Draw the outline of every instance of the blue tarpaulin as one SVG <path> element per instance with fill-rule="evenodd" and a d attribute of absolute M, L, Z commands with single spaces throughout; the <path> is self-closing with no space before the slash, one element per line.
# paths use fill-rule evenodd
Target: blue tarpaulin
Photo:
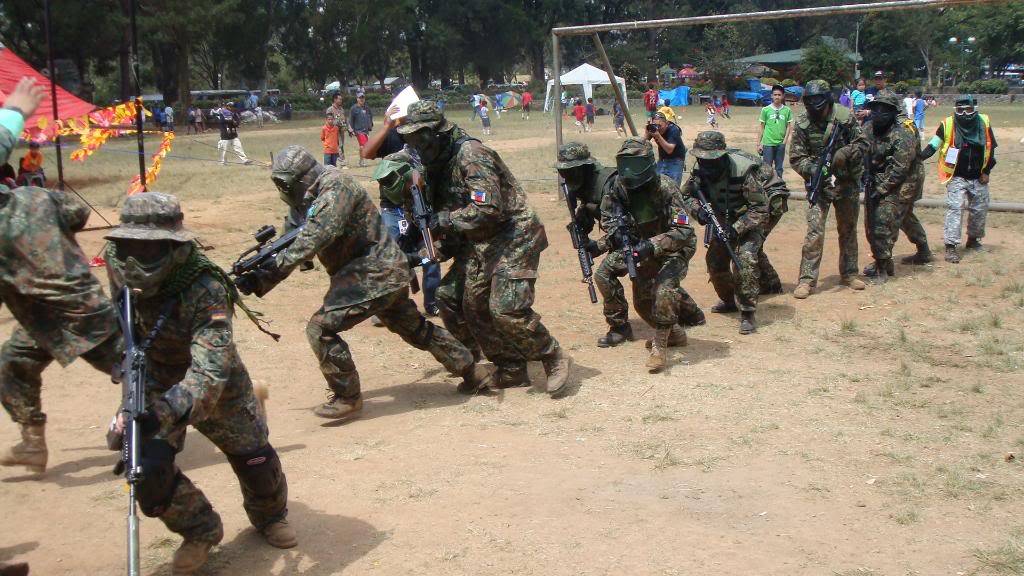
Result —
<path fill-rule="evenodd" d="M 659 105 L 663 104 L 665 100 L 670 100 L 670 106 L 689 106 L 690 86 L 679 86 L 669 90 L 659 90 Z"/>

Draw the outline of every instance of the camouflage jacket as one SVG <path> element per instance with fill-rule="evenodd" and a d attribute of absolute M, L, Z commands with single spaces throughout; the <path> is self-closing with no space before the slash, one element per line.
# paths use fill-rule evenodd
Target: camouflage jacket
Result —
<path fill-rule="evenodd" d="M 412 277 L 406 257 L 397 244 L 390 236 L 374 204 L 365 189 L 354 180 L 329 165 L 311 187 L 315 197 L 308 210 L 303 230 L 290 247 L 277 256 L 277 262 L 281 275 L 287 275 L 303 262 L 317 256 L 331 277 L 331 284 L 323 304 L 328 310 L 359 304 L 391 293 L 407 285 Z"/>
<path fill-rule="evenodd" d="M 577 196 L 577 208 L 574 216 L 578 222 L 583 222 L 587 223 L 594 222 L 600 223 L 600 208 L 603 197 L 612 189 L 616 180 L 617 172 L 616 168 L 605 168 L 599 163 L 595 163 L 591 178 L 584 186 L 571 192 Z M 597 242 L 600 253 L 608 251 L 607 233 L 593 239 Z M 583 232 L 589 235 L 594 230 L 592 225 L 583 228 Z"/>
<path fill-rule="evenodd" d="M 166 297 L 135 299 L 136 333 L 140 340 L 146 337 L 168 305 L 172 306 L 166 322 L 147 353 L 147 396 L 158 395 L 161 401 L 150 404 L 159 417 L 162 432 L 204 421 L 216 412 L 219 403 L 229 401 L 246 393 L 251 386 L 251 380 L 233 342 L 232 310 L 225 287 L 209 273 L 203 273 L 169 303 Z M 121 287 L 112 284 L 111 289 L 116 295 Z"/>
<path fill-rule="evenodd" d="M 630 195 L 616 177 L 614 185 L 601 201 L 601 227 L 610 236 L 614 236 L 620 226 L 626 226 L 627 232 L 637 239 L 648 238 L 654 246 L 654 257 L 659 260 L 671 257 L 682 257 L 688 260 L 694 255 L 696 248 L 696 237 L 688 218 L 682 192 L 673 180 L 663 175 L 658 175 L 658 184 L 651 193 L 646 193 L 643 197 Z M 624 221 L 620 221 L 615 215 L 620 209 L 625 216 Z"/>
<path fill-rule="evenodd" d="M 750 230 L 764 229 L 769 217 L 768 202 L 765 187 L 777 175 L 772 168 L 762 163 L 759 159 L 731 149 L 725 156 L 729 161 L 729 168 L 718 181 L 703 183 L 699 173 L 699 164 L 696 164 L 681 189 L 684 205 L 690 214 L 696 216 L 701 210 L 700 204 L 695 195 L 695 190 L 699 186 L 723 225 L 732 225 L 739 236 Z"/>
<path fill-rule="evenodd" d="M 831 134 L 833 119 L 838 120 L 839 126 L 846 133 L 842 136 L 844 144 L 837 151 L 843 150 L 848 159 L 844 167 L 835 166 L 835 175 L 838 181 L 835 185 L 828 183 L 823 188 L 827 196 L 832 196 L 837 187 L 842 187 L 847 194 L 857 194 L 855 183 L 860 179 L 862 162 L 859 153 L 860 149 L 852 143 L 861 135 L 862 131 L 856 119 L 847 108 L 833 104 L 833 115 L 824 122 L 812 122 L 804 111 L 798 115 L 792 135 L 790 146 L 790 165 L 806 181 L 810 181 L 818 165 L 821 153 Z"/>
<path fill-rule="evenodd" d="M 450 223 L 442 232 L 465 240 L 467 254 L 479 260 L 490 273 L 501 271 L 519 274 L 530 274 L 528 262 L 548 246 L 545 229 L 533 209 L 527 204 L 525 192 L 498 154 L 478 141 L 469 139 L 461 144 L 452 158 L 442 170 L 429 172 L 426 176 L 435 211 L 449 213 Z"/>
<path fill-rule="evenodd" d="M 83 228 L 89 216 L 89 208 L 83 203 L 59 191 L 32 187 L 20 187 L 12 190 L 0 185 L 0 298 L 9 308 L 15 318 L 41 347 L 46 350 L 62 365 L 70 364 L 77 356 L 92 349 L 117 331 L 116 314 L 110 302 L 103 292 L 100 283 L 91 273 L 85 256 L 74 237 L 75 233 Z M 14 140 L 7 131 L 0 127 L 0 149 L 9 152 Z"/>
<path fill-rule="evenodd" d="M 920 195 L 924 174 L 923 165 L 919 158 L 920 146 L 920 139 L 913 121 L 905 117 L 899 117 L 887 133 L 881 136 L 874 135 L 870 122 L 866 123 L 861 138 L 855 143 L 861 147 L 862 154 L 867 154 L 871 166 L 874 185 L 873 190 L 866 191 L 873 199 L 896 193 L 901 200 L 916 200 Z"/>

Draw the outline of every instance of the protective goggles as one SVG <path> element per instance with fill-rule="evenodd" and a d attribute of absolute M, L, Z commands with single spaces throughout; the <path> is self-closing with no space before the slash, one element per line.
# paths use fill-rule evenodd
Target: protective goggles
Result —
<path fill-rule="evenodd" d="M 976 112 L 976 105 L 957 105 L 955 108 L 955 115 L 970 115 Z"/>

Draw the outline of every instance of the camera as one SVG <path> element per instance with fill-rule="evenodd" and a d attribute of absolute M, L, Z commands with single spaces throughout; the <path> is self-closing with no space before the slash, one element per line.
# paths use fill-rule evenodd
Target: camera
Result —
<path fill-rule="evenodd" d="M 646 126 L 646 131 L 651 133 L 656 132 L 659 130 L 659 125 L 656 123 L 651 122 L 653 123 L 648 123 Z"/>

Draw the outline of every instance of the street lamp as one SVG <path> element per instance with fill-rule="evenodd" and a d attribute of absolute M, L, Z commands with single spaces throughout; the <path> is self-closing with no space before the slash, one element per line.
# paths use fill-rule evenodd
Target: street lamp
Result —
<path fill-rule="evenodd" d="M 976 38 L 974 36 L 970 36 L 965 39 L 953 36 L 948 39 L 948 41 L 951 46 L 955 46 L 959 45 L 961 52 L 961 60 L 960 71 L 966 80 L 965 61 L 966 54 L 971 52 L 970 46 L 976 42 Z"/>

